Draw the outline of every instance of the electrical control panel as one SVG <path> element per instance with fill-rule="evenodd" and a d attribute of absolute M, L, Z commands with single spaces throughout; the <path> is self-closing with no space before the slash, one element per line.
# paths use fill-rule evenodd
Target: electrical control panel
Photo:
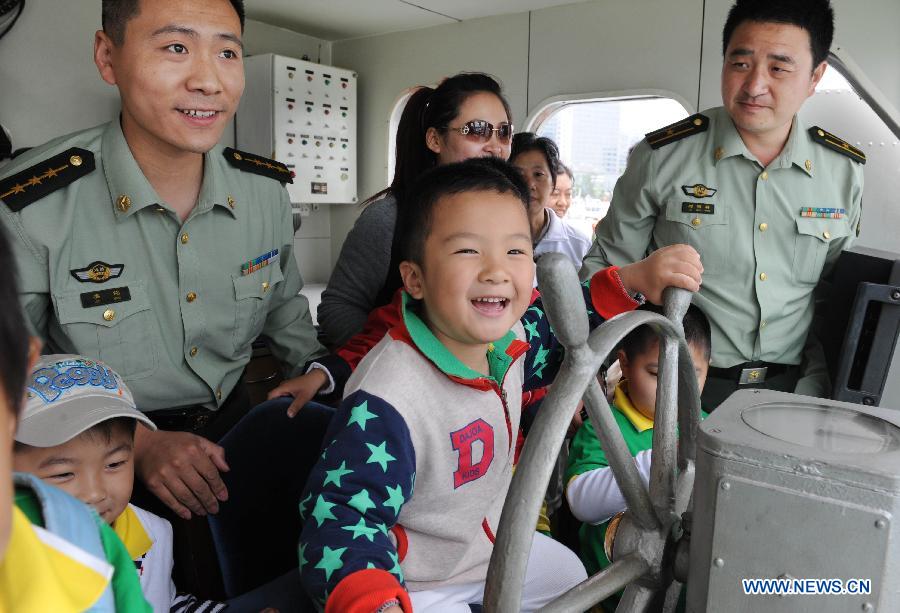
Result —
<path fill-rule="evenodd" d="M 293 184 L 287 185 L 292 203 L 357 203 L 357 74 L 351 71 L 273 54 L 264 54 L 245 58 L 246 87 L 236 118 L 236 148 L 271 157 L 287 165 L 293 173 Z"/>

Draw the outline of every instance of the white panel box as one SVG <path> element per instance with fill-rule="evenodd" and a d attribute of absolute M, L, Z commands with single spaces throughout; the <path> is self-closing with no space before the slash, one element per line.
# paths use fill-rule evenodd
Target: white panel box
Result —
<path fill-rule="evenodd" d="M 351 71 L 272 54 L 263 54 L 245 58 L 246 84 L 243 98 L 236 116 L 236 148 L 274 158 L 288 166 L 294 174 L 293 184 L 287 184 L 292 203 L 357 203 L 357 74 Z"/>

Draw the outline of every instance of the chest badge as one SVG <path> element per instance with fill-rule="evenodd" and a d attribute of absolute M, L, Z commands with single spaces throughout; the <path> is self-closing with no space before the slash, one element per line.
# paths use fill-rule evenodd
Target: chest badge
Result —
<path fill-rule="evenodd" d="M 242 264 L 241 269 L 242 276 L 248 275 L 278 260 L 279 253 L 279 249 L 274 249 Z"/>
<path fill-rule="evenodd" d="M 687 196 L 698 198 L 712 197 L 718 190 L 714 188 L 708 187 L 702 184 L 696 184 L 691 186 L 682 186 L 683 193 Z"/>
<path fill-rule="evenodd" d="M 805 207 L 800 209 L 800 217 L 830 219 L 843 219 L 846 214 L 846 210 L 842 208 Z"/>
<path fill-rule="evenodd" d="M 109 280 L 120 277 L 124 270 L 124 264 L 110 264 L 100 261 L 95 261 L 84 268 L 71 270 L 70 273 L 74 278 L 81 282 L 103 283 Z"/>

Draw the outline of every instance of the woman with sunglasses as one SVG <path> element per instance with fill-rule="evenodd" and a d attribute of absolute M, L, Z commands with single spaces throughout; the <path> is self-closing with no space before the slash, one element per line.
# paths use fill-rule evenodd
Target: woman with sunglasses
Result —
<path fill-rule="evenodd" d="M 364 209 L 346 238 L 318 310 L 318 323 L 326 344 L 332 347 L 339 347 L 362 329 L 370 312 L 379 306 L 389 303 L 400 286 L 398 242 L 394 228 L 401 227 L 405 212 L 405 192 L 418 176 L 431 167 L 477 157 L 492 156 L 508 159 L 513 130 L 510 108 L 496 80 L 484 73 L 461 73 L 443 80 L 436 88 L 421 87 L 409 97 L 397 129 L 395 174 L 391 185 L 363 203 Z"/>
<path fill-rule="evenodd" d="M 558 148 L 551 139 L 537 136 L 529 131 L 515 135 L 512 141 L 512 148 L 510 162 L 522 172 L 530 188 L 531 201 L 529 205 L 529 219 L 531 227 L 535 258 L 547 252 L 559 252 L 568 256 L 576 268 L 580 269 L 583 257 L 590 247 L 591 241 L 562 219 L 557 216 L 551 207 L 551 194 L 556 185 L 556 180 L 560 164 Z"/>

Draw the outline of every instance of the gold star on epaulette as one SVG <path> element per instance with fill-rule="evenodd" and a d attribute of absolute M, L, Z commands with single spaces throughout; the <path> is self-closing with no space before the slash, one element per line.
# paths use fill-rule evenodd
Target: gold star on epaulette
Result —
<path fill-rule="evenodd" d="M 232 166 L 245 171 L 275 179 L 282 182 L 293 183 L 293 177 L 290 169 L 282 163 L 231 148 L 226 148 L 223 153 L 225 157 Z"/>
<path fill-rule="evenodd" d="M 709 120 L 705 115 L 699 114 L 695 114 L 683 120 L 649 133 L 645 135 L 648 143 L 652 149 L 657 149 L 668 144 L 673 143 L 686 137 L 706 131 L 709 125 Z"/>
<path fill-rule="evenodd" d="M 18 212 L 28 205 L 90 173 L 96 168 L 93 152 L 78 148 L 71 148 L 24 170 L 0 181 L 0 198 L 13 212 Z"/>
<path fill-rule="evenodd" d="M 810 127 L 808 132 L 814 141 L 825 146 L 830 149 L 844 155 L 861 164 L 866 164 L 866 157 L 865 153 L 835 135 L 828 132 L 817 126 Z"/>

